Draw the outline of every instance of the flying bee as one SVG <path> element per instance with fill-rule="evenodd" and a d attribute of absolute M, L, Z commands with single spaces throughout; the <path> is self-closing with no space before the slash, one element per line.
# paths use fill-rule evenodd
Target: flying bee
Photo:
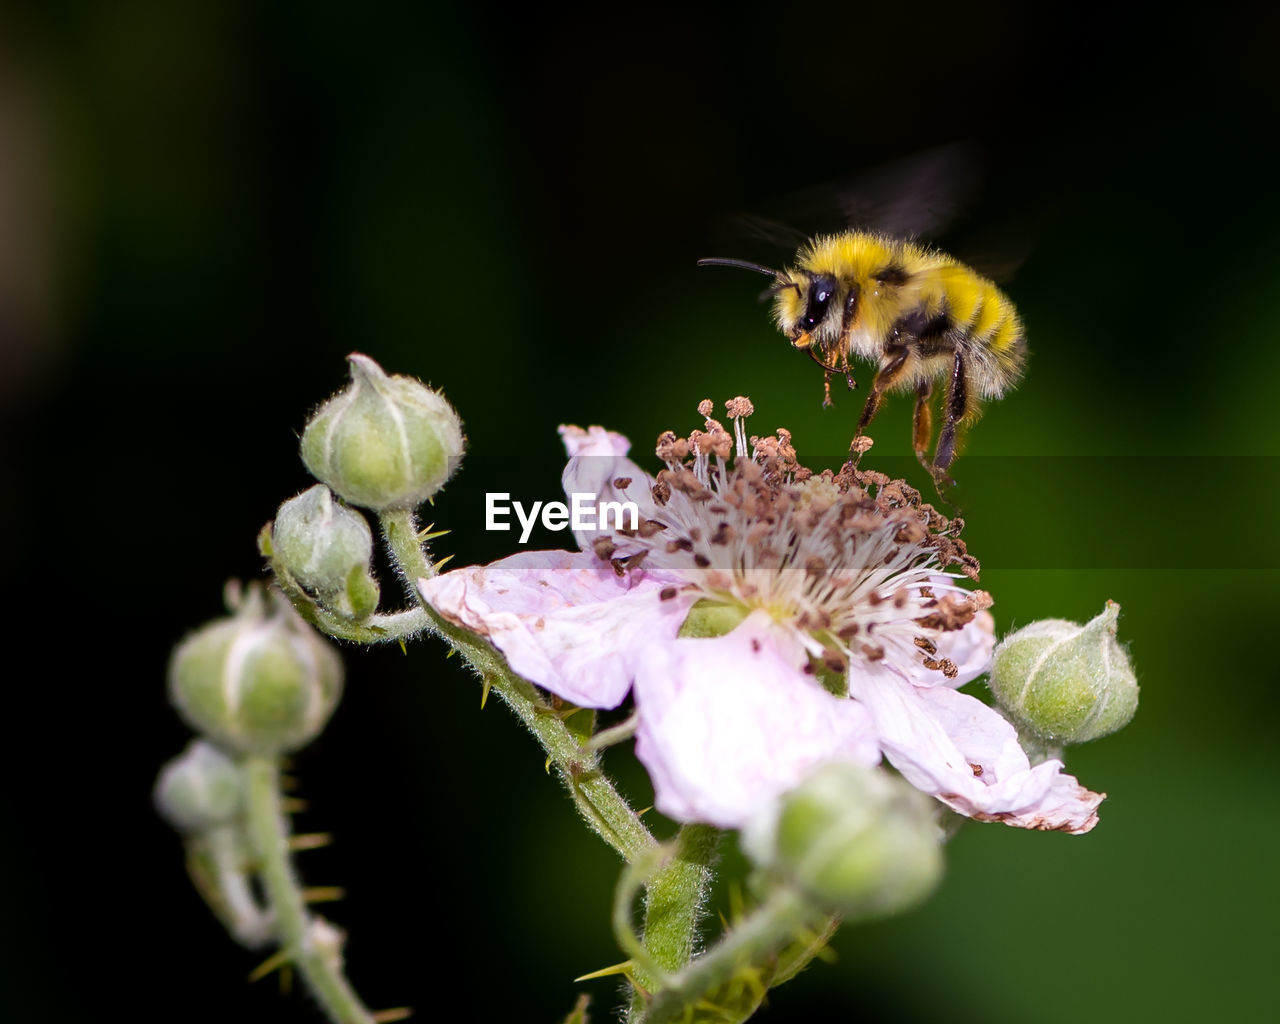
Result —
<path fill-rule="evenodd" d="M 779 270 L 735 259 L 703 259 L 698 265 L 725 265 L 751 270 L 773 277 L 774 318 L 782 333 L 825 370 L 824 405 L 830 405 L 830 380 L 843 374 L 851 391 L 856 386 L 850 367 L 850 356 L 873 362 L 877 368 L 856 430 L 859 436 L 872 421 L 886 392 L 915 392 L 913 439 L 915 454 L 940 487 L 957 452 L 958 432 L 977 419 L 983 401 L 1000 398 L 1020 380 L 1027 355 L 1024 327 L 1012 303 L 992 282 L 945 253 L 881 234 L 857 230 L 815 238 L 799 249 L 793 269 Z M 931 397 L 938 386 L 944 389 L 943 421 L 932 460 L 927 457 L 932 430 Z"/>

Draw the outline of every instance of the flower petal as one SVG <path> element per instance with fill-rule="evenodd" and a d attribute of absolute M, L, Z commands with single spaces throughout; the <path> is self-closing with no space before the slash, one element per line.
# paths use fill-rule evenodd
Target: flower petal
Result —
<path fill-rule="evenodd" d="M 654 480 L 626 456 L 631 443 L 622 435 L 595 425 L 586 430 L 575 426 L 560 426 L 559 432 L 570 457 L 562 474 L 562 487 L 571 502 L 575 494 L 593 496 L 597 508 L 603 502 L 634 502 L 640 519 L 653 519 L 659 511 L 650 491 Z M 592 551 L 594 542 L 603 537 L 608 538 L 616 548 L 615 557 L 624 558 L 645 549 L 602 523 L 599 529 L 573 531 L 581 550 Z M 616 525 L 615 517 L 609 516 L 609 522 Z"/>
<path fill-rule="evenodd" d="M 447 619 L 488 639 L 506 658 L 515 673 L 582 707 L 611 708 L 621 703 L 631 685 L 638 655 L 648 645 L 673 641 L 694 599 L 682 593 L 664 602 L 659 596 L 664 584 L 639 572 L 620 576 L 592 554 L 536 550 L 517 554 L 487 566 L 468 567 L 418 582 L 426 600 Z"/>
<path fill-rule="evenodd" d="M 636 754 L 651 773 L 657 809 L 678 820 L 707 822 L 722 827 L 741 827 L 781 793 L 797 785 L 817 764 L 837 758 L 874 766 L 881 759 L 868 714 L 857 704 L 827 693 L 798 667 L 805 662 L 804 652 L 763 613 L 755 613 L 727 635 L 714 638 L 680 639 L 648 648 L 636 677 L 636 698 L 639 709 Z"/>
<path fill-rule="evenodd" d="M 1053 759 L 1032 767 L 1018 742 L 1016 730 L 995 711 L 973 697 L 943 686 L 918 686 L 886 668 L 873 667 L 870 671 L 849 674 L 850 695 L 869 710 L 886 757 L 915 787 L 933 795 L 961 813 L 980 820 L 1001 821 L 1017 827 L 1083 833 L 1097 824 L 1097 807 L 1106 795 L 1088 791 L 1073 777 L 1062 772 L 1062 762 Z"/>
<path fill-rule="evenodd" d="M 937 652 L 929 657 L 937 661 L 948 659 L 955 665 L 957 671 L 954 677 L 948 678 L 939 670 L 925 668 L 923 653 L 918 656 L 918 661 L 906 665 L 907 673 L 916 685 L 958 688 L 989 671 L 995 644 L 994 620 L 989 612 L 982 610 L 966 625 L 959 630 L 932 634 Z"/>
<path fill-rule="evenodd" d="M 629 451 L 630 443 L 626 437 L 616 432 L 609 431 L 600 426 L 592 426 L 586 430 L 574 425 L 562 425 L 557 429 L 570 458 L 585 455 L 626 456 Z"/>

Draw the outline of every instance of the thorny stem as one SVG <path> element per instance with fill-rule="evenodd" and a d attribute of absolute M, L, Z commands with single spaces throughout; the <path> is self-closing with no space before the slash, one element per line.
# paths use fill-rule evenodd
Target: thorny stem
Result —
<path fill-rule="evenodd" d="M 691 958 L 720 833 L 707 825 L 684 826 L 671 847 L 671 854 L 663 861 L 655 839 L 601 769 L 599 751 L 586 749 L 565 722 L 530 683 L 511 671 L 500 654 L 479 638 L 443 619 L 418 591 L 417 580 L 434 576 L 435 570 L 419 542 L 412 512 L 382 512 L 380 522 L 390 553 L 408 591 L 442 635 L 505 702 L 537 738 L 572 795 L 585 821 L 629 863 L 620 886 L 644 884 L 646 912 L 643 946 L 638 949 L 629 923 L 630 897 L 625 899 L 626 931 L 618 928 L 623 949 L 641 966 L 637 973 L 652 981 L 656 972 L 676 971 L 686 966 Z"/>
<path fill-rule="evenodd" d="M 679 971 L 691 961 L 697 939 L 699 919 L 704 908 L 706 892 L 712 878 L 712 866 L 722 833 L 709 825 L 684 825 L 670 847 L 670 854 L 646 882 L 645 913 L 643 938 L 644 958 L 635 957 L 631 949 L 625 949 L 637 961 L 634 975 L 639 988 L 633 995 L 631 1011 L 632 1019 L 645 1007 L 644 997 L 639 990 L 652 991 L 659 987 L 665 975 Z M 615 905 L 615 934 L 619 929 L 618 909 Z M 628 894 L 625 908 L 629 918 L 630 898 Z"/>
<path fill-rule="evenodd" d="M 667 979 L 667 985 L 653 997 L 646 1012 L 637 1015 L 634 1006 L 630 1020 L 647 1024 L 663 1024 L 684 1019 L 690 1007 L 713 1003 L 712 996 L 742 975 L 745 985 L 757 980 L 749 976 L 753 966 L 765 963 L 811 922 L 814 912 L 802 896 L 788 888 L 781 888 L 773 893 L 743 921 L 726 934 L 716 946 L 692 962 L 683 970 Z M 761 986 L 758 996 L 735 1012 L 726 1007 L 723 1019 L 726 1023 L 745 1020 L 758 1005 L 764 991 L 774 980 L 766 975 L 767 980 L 756 981 Z"/>
<path fill-rule="evenodd" d="M 289 857 L 288 844 L 289 829 L 281 807 L 279 768 L 275 759 L 250 755 L 245 761 L 248 793 L 250 835 L 260 862 L 260 877 L 274 916 L 275 926 L 282 950 L 299 971 L 329 1019 L 337 1024 L 374 1024 L 375 1019 L 361 1002 L 343 974 L 340 952 L 316 940 L 323 926 L 306 912 L 303 897 Z"/>
<path fill-rule="evenodd" d="M 539 741 L 572 796 L 580 812 L 596 832 L 630 863 L 655 845 L 654 839 L 639 817 L 602 772 L 598 754 L 585 752 L 579 741 L 562 717 L 537 691 L 534 686 L 510 670 L 502 656 L 480 638 L 442 618 L 418 592 L 417 579 L 433 577 L 437 573 L 419 542 L 413 513 L 406 509 L 380 513 L 380 522 L 390 555 L 409 595 L 440 634 L 498 694 Z"/>

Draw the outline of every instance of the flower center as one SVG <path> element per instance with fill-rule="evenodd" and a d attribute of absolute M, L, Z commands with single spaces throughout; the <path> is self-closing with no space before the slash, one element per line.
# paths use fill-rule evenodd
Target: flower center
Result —
<path fill-rule="evenodd" d="M 746 438 L 745 419 L 753 410 L 749 399 L 736 398 L 726 404 L 733 433 L 712 417 L 709 399 L 698 406 L 706 427 L 682 438 L 669 431 L 659 437 L 656 451 L 666 465 L 650 488 L 649 516 L 618 538 L 597 540 L 595 551 L 621 571 L 643 564 L 645 570 L 676 578 L 664 597 L 693 589 L 699 597 L 686 635 L 717 635 L 727 631 L 758 608 L 800 636 L 816 667 L 843 674 L 853 659 L 880 660 L 891 650 L 953 677 L 955 666 L 937 656 L 936 635 L 963 627 L 991 601 L 985 593 L 959 588 L 949 565 L 976 581 L 979 565 L 958 536 L 963 522 L 943 516 L 906 483 L 857 466 L 871 439 L 855 438 L 849 460 L 840 471 L 815 473 L 798 462 L 789 431 L 780 429 L 770 437 Z M 631 555 L 615 559 L 622 542 Z"/>

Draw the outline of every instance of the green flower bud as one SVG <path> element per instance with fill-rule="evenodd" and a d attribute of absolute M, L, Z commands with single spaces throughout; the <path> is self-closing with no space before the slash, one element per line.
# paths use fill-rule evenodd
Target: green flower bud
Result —
<path fill-rule="evenodd" d="M 883 771 L 837 761 L 821 767 L 783 799 L 770 834 L 748 835 L 748 850 L 797 884 L 820 905 L 858 920 L 882 916 L 908 909 L 929 894 L 940 879 L 943 865 L 939 831 L 934 819 L 932 802 L 903 781 Z"/>
<path fill-rule="evenodd" d="M 371 531 L 364 517 L 336 501 L 327 487 L 318 484 L 281 505 L 272 527 L 271 548 L 274 559 L 303 587 L 317 596 L 323 605 L 344 617 L 356 620 L 366 619 L 377 607 L 379 588 L 370 571 L 373 546 Z"/>
<path fill-rule="evenodd" d="M 301 443 L 302 458 L 310 472 L 350 504 L 377 510 L 414 508 L 438 491 L 453 473 L 461 459 L 464 443 L 459 416 L 442 396 L 411 377 L 386 375 L 379 365 L 365 355 L 350 355 L 352 385 L 325 403 L 306 426 Z"/>
<path fill-rule="evenodd" d="M 239 765 L 213 745 L 203 740 L 192 740 L 182 754 L 165 765 L 158 777 L 154 792 L 155 805 L 162 817 L 177 830 L 184 832 L 206 831 L 236 820 L 244 813 L 244 780 Z"/>
<path fill-rule="evenodd" d="M 1018 726 L 1062 744 L 1085 742 L 1119 730 L 1131 720 L 1137 708 L 1139 687 L 1128 656 L 1115 637 L 1120 607 L 1110 600 L 1101 614 L 1083 626 L 1063 620 L 1041 620 L 1013 633 L 997 646 L 989 679 L 990 689 L 1001 707 Z"/>
<path fill-rule="evenodd" d="M 170 698 L 184 719 L 196 730 L 230 751 L 272 756 L 301 747 L 315 737 L 327 721 L 340 696 L 343 668 L 337 652 L 301 619 L 280 593 L 251 587 L 231 617 L 211 622 L 185 639 L 173 652 L 169 668 Z"/>

